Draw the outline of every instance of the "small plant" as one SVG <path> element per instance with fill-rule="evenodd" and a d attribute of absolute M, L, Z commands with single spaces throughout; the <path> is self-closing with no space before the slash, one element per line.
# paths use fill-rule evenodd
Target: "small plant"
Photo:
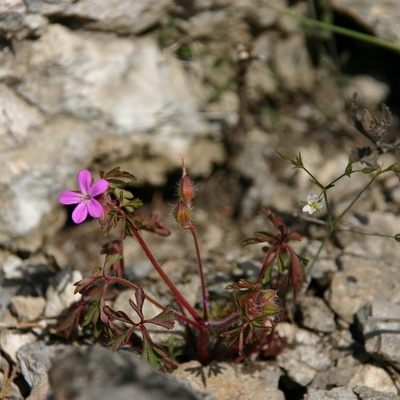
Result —
<path fill-rule="evenodd" d="M 342 229 L 340 225 L 344 216 L 364 192 L 383 174 L 389 172 L 400 173 L 400 167 L 397 163 L 385 168 L 378 165 L 378 155 L 399 149 L 399 143 L 387 144 L 382 141 L 391 123 L 391 112 L 384 106 L 382 119 L 373 118 L 366 110 L 359 114 L 355 96 L 353 107 L 354 120 L 361 133 L 370 139 L 374 147 L 368 150 L 356 151 L 342 174 L 327 184 L 323 184 L 306 168 L 300 153 L 294 158 L 280 154 L 283 159 L 291 162 L 294 168 L 304 170 L 321 193 L 309 195 L 303 203 L 303 211 L 312 214 L 325 206 L 326 212 L 325 226 L 326 233 L 316 254 L 310 263 L 294 251 L 291 242 L 301 240 L 301 235 L 290 230 L 283 220 L 269 208 L 261 207 L 261 211 L 274 228 L 273 232 L 259 231 L 249 238 L 242 241 L 243 246 L 262 243 L 266 245 L 263 264 L 256 279 L 252 282 L 242 279 L 225 287 L 231 294 L 229 301 L 221 307 L 209 298 L 196 226 L 192 218 L 195 190 L 182 159 L 182 173 L 178 187 L 177 199 L 173 209 L 173 216 L 178 224 L 191 235 L 201 284 L 202 301 L 198 307 L 190 303 L 167 274 L 143 235 L 144 230 L 164 237 L 171 233 L 154 214 L 138 214 L 137 209 L 143 204 L 125 186 L 134 182 L 136 178 L 128 172 L 115 168 L 108 172 L 100 171 L 100 179 L 94 182 L 88 170 L 79 171 L 78 180 L 79 191 L 63 191 L 58 200 L 63 204 L 78 204 L 71 216 L 75 223 L 82 223 L 89 215 L 98 219 L 105 236 L 113 230 L 118 233 L 116 238 L 104 244 L 101 251 L 105 256 L 103 266 L 95 268 L 91 274 L 75 284 L 77 292 L 83 297 L 70 308 L 68 316 L 57 328 L 68 336 L 72 335 L 79 325 L 91 329 L 95 338 L 105 339 L 107 344 L 118 350 L 121 346 L 134 346 L 140 348 L 142 357 L 155 368 L 167 369 L 176 367 L 166 348 L 154 342 L 148 328 L 153 325 L 170 330 L 178 323 L 185 327 L 187 342 L 198 360 L 204 365 L 216 360 L 229 360 L 240 361 L 254 353 L 276 354 L 282 342 L 274 329 L 283 313 L 282 301 L 279 297 L 281 289 L 291 288 L 295 298 L 324 247 L 337 229 Z M 132 282 L 124 278 L 124 239 L 133 237 L 172 294 L 173 300 L 172 304 L 162 304 L 149 292 L 140 286 L 140 282 Z M 339 215 L 334 214 L 330 199 L 329 192 L 339 180 L 351 178 L 356 173 L 371 174 L 370 180 Z M 113 309 L 112 303 L 118 284 L 133 290 L 129 302 L 131 313 Z M 147 300 L 159 309 L 159 313 L 150 319 L 145 315 L 143 307 Z M 355 169 L 352 164 L 357 161 L 367 164 L 366 168 Z M 395 235 L 395 239 L 400 241 L 400 235 Z"/>
<path fill-rule="evenodd" d="M 168 358 L 166 350 L 154 342 L 148 330 L 149 326 L 154 325 L 171 330 L 177 322 L 185 326 L 188 340 L 195 351 L 195 356 L 201 363 L 206 364 L 214 360 L 233 359 L 240 360 L 252 353 L 267 350 L 272 337 L 277 337 L 273 330 L 283 310 L 277 293 L 278 285 L 268 288 L 272 283 L 272 267 L 277 264 L 280 276 L 289 270 L 287 281 L 297 294 L 303 261 L 290 246 L 290 241 L 299 239 L 301 235 L 290 231 L 281 219 L 269 209 L 263 207 L 262 211 L 277 229 L 279 233 L 257 232 L 254 238 L 247 239 L 241 244 L 246 245 L 267 241 L 272 247 L 266 252 L 264 264 L 255 283 L 241 280 L 228 286 L 227 290 L 232 291 L 231 302 L 223 307 L 227 311 L 214 317 L 216 306 L 209 300 L 196 227 L 192 218 L 193 201 L 195 190 L 183 164 L 177 200 L 173 210 L 174 217 L 178 224 L 192 235 L 201 284 L 202 303 L 199 309 L 191 305 L 165 272 L 141 232 L 148 231 L 165 237 L 170 233 L 155 215 L 138 214 L 137 209 L 143 203 L 120 186 L 136 181 L 132 174 L 116 168 L 106 173 L 100 172 L 101 179 L 93 183 L 90 172 L 85 170 L 78 173 L 79 192 L 63 191 L 58 200 L 63 204 L 78 204 L 71 216 L 75 223 L 81 223 L 89 215 L 98 219 L 105 235 L 117 228 L 119 237 L 108 242 L 101 248 L 105 258 L 102 268 L 95 268 L 92 274 L 76 283 L 76 292 L 81 294 L 82 298 L 70 308 L 68 317 L 59 326 L 59 330 L 71 336 L 78 326 L 90 327 L 95 338 L 105 338 L 108 344 L 115 349 L 125 346 L 137 346 L 141 348 L 142 357 L 156 368 L 174 367 L 174 363 Z M 124 265 L 123 242 L 128 237 L 134 238 L 173 295 L 174 303 L 170 305 L 163 305 L 136 283 L 124 279 Z M 129 301 L 132 314 L 111 308 L 111 302 L 115 296 L 115 285 L 123 285 L 133 290 L 132 297 Z M 144 301 L 152 302 L 161 312 L 150 320 L 143 314 Z M 141 336 L 138 344 L 137 333 Z"/>

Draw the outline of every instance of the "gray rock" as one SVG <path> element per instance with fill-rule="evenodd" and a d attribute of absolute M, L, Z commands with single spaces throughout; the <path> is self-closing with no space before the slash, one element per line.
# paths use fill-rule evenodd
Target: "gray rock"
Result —
<path fill-rule="evenodd" d="M 368 303 L 379 301 L 386 301 L 394 303 L 399 303 L 400 283 L 400 271 L 398 267 L 394 265 L 390 265 L 378 259 L 370 258 L 366 258 L 366 253 L 362 256 L 343 255 L 339 260 L 341 268 L 333 277 L 329 289 L 326 293 L 325 298 L 332 309 L 341 317 L 348 322 L 352 323 L 354 314 L 363 306 Z"/>
<path fill-rule="evenodd" d="M 29 386 L 32 388 L 40 384 L 44 379 L 47 380 L 47 374 L 50 364 L 50 358 L 55 352 L 58 346 L 48 346 L 44 341 L 38 341 L 40 342 L 30 343 L 20 348 L 17 353 L 17 357 L 21 368 L 21 372 Z"/>
<path fill-rule="evenodd" d="M 121 400 L 136 398 L 147 400 L 157 399 L 164 400 L 183 400 L 207 398 L 211 400 L 204 392 L 194 392 L 188 389 L 185 384 L 173 377 L 161 374 L 152 369 L 146 364 L 139 360 L 135 354 L 124 351 L 115 352 L 98 346 L 91 347 L 69 348 L 57 355 L 52 361 L 50 372 L 50 382 L 55 400 L 67 399 L 82 400 L 108 399 Z"/>
<path fill-rule="evenodd" d="M 17 332 L 10 330 L 5 330 L 1 332 L 0 348 L 12 361 L 17 362 L 17 356 L 19 349 L 29 344 L 35 343 L 37 341 L 36 336 L 32 333 L 23 333 Z"/>
<path fill-rule="evenodd" d="M 32 321 L 40 317 L 43 313 L 46 302 L 43 297 L 21 296 L 13 296 L 10 300 L 10 308 L 20 322 L 25 321 Z"/>
<path fill-rule="evenodd" d="M 400 327 L 400 304 L 394 304 L 390 302 L 379 301 L 375 301 L 367 304 L 358 311 L 355 317 L 358 327 L 363 336 L 365 343 L 365 349 L 368 354 L 374 358 L 388 362 L 395 366 L 396 368 L 400 368 L 400 345 L 399 341 Z"/>
<path fill-rule="evenodd" d="M 253 362 L 251 367 L 244 365 L 221 362 L 212 363 L 208 366 L 203 366 L 197 361 L 191 361 L 180 365 L 173 375 L 183 378 L 189 382 L 192 388 L 199 390 L 204 387 L 210 395 L 217 399 L 244 399 L 261 400 L 265 399 L 272 400 L 284 400 L 284 393 L 278 389 L 278 384 L 281 373 L 280 369 L 275 365 L 262 362 Z"/>
<path fill-rule="evenodd" d="M 202 160 L 193 168 L 192 173 L 209 174 L 213 163 L 224 158 L 221 144 L 208 139 L 211 132 L 217 133 L 198 112 L 200 100 L 184 72 L 183 66 L 168 52 L 161 52 L 155 39 L 149 38 L 132 40 L 107 34 L 73 31 L 53 23 L 37 41 L 22 40 L 15 43 L 13 54 L 7 47 L 0 54 L 0 76 L 5 84 L 0 84 L 0 149 L 3 162 L 0 167 L 0 200 L 8 212 L 0 216 L 0 243 L 35 251 L 41 246 L 44 234 L 50 236 L 64 224 L 65 218 L 57 204 L 57 197 L 61 190 L 76 187 L 76 174 L 96 157 L 113 167 L 123 159 L 129 160 L 125 168 L 141 171 L 143 180 L 155 184 L 163 184 L 168 172 L 179 167 L 179 155 L 186 153 L 187 157 Z M 72 6 L 72 2 L 33 2 L 27 4 L 31 12 L 58 13 L 68 6 Z"/>
<path fill-rule="evenodd" d="M 334 388 L 330 390 L 317 390 L 312 388 L 308 390 L 304 400 L 360 400 L 353 391 L 352 389 L 343 387 L 337 387 L 339 388 Z"/>
<path fill-rule="evenodd" d="M 327 333 L 332 332 L 336 329 L 334 315 L 327 305 L 321 298 L 315 297 L 301 297 L 298 303 L 299 309 L 301 313 L 302 319 L 302 323 L 305 327 L 315 331 Z"/>
<path fill-rule="evenodd" d="M 365 364 L 362 369 L 355 374 L 349 382 L 348 387 L 367 387 L 379 392 L 387 394 L 397 394 L 398 390 L 389 374 L 382 368 L 369 364 Z"/>
<path fill-rule="evenodd" d="M 46 298 L 47 302 L 44 313 L 45 317 L 57 317 L 73 303 L 81 298 L 80 294 L 74 294 L 75 288 L 74 283 L 75 283 L 82 279 L 82 274 L 78 271 L 71 269 L 73 268 L 68 268 L 61 271 L 56 275 L 54 277 L 46 292 Z"/>
<path fill-rule="evenodd" d="M 376 35 L 381 38 L 395 43 L 400 44 L 400 32 L 399 28 L 400 15 L 400 11 L 397 0 L 389 0 L 377 3 L 375 0 L 333 0 L 332 5 L 342 13 L 347 14 L 358 22 L 365 26 L 369 29 L 373 30 Z"/>
<path fill-rule="evenodd" d="M 13 39 L 22 39 L 26 37 L 39 37 L 45 30 L 48 24 L 47 19 L 40 15 L 36 14 L 31 14 L 27 12 L 27 9 L 24 1 L 20 0 L 13 0 L 11 1 L 3 2 L 0 5 L 0 35 L 8 40 Z"/>
<path fill-rule="evenodd" d="M 101 0 L 82 0 L 78 1 L 68 0 L 53 2 L 38 0 L 28 0 L 26 3 L 29 11 L 39 13 L 48 16 L 56 15 L 61 21 L 69 17 L 72 21 L 75 19 L 83 29 L 113 32 L 122 35 L 139 34 L 157 25 L 166 12 L 168 6 L 172 3 L 171 0 L 146 0 L 142 1 L 118 0 L 105 2 Z"/>
<path fill-rule="evenodd" d="M 280 335 L 288 340 L 289 345 L 277 358 L 278 365 L 285 370 L 288 376 L 295 382 L 304 387 L 310 384 L 316 376 L 318 372 L 326 370 L 332 366 L 332 359 L 330 355 L 330 347 L 325 345 L 318 335 L 296 327 L 290 327 L 286 324 L 280 324 L 277 329 Z"/>
<path fill-rule="evenodd" d="M 353 389 L 354 393 L 358 396 L 357 399 L 364 400 L 399 400 L 400 396 L 390 393 L 383 393 L 364 386 L 360 386 Z"/>

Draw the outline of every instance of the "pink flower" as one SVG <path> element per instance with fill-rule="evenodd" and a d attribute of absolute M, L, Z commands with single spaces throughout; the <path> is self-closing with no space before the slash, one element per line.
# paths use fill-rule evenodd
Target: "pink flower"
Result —
<path fill-rule="evenodd" d="M 109 184 L 106 179 L 101 179 L 93 183 L 91 173 L 87 170 L 83 170 L 78 173 L 77 178 L 80 192 L 67 190 L 62 192 L 59 197 L 59 202 L 64 205 L 78 204 L 72 214 L 72 219 L 77 225 L 86 219 L 88 214 L 93 217 L 96 218 L 100 217 L 103 213 L 103 208 L 100 202 L 96 198 L 105 192 L 109 188 Z"/>

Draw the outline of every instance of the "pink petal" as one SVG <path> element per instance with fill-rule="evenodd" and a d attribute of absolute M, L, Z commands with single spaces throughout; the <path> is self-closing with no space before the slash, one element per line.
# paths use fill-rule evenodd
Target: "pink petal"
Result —
<path fill-rule="evenodd" d="M 86 170 L 81 170 L 78 174 L 78 179 L 77 177 L 79 187 L 83 195 L 89 194 L 92 178 L 90 171 Z"/>
<path fill-rule="evenodd" d="M 90 197 L 95 197 L 103 193 L 108 189 L 109 185 L 108 181 L 104 179 L 101 179 L 97 181 L 90 187 L 88 194 L 89 192 Z"/>
<path fill-rule="evenodd" d="M 66 190 L 67 191 L 63 191 L 59 196 L 59 202 L 64 205 L 76 204 L 80 203 L 82 196 L 82 194 L 77 192 Z"/>
<path fill-rule="evenodd" d="M 96 218 L 100 217 L 103 213 L 103 209 L 102 205 L 95 199 L 93 198 L 86 202 L 87 208 L 87 210 L 92 217 Z"/>
<path fill-rule="evenodd" d="M 83 202 L 79 204 L 78 205 L 75 209 L 72 214 L 72 219 L 76 224 L 80 224 L 82 222 L 87 218 L 88 212 L 87 202 Z"/>

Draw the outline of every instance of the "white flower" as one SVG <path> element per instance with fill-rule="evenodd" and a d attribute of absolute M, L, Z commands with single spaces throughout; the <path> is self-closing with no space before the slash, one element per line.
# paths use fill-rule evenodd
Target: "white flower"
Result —
<path fill-rule="evenodd" d="M 321 202 L 321 200 L 318 195 L 313 195 L 309 194 L 307 197 L 307 202 L 303 202 L 304 206 L 302 209 L 303 212 L 307 212 L 311 215 L 312 214 L 323 207 L 323 205 Z"/>

